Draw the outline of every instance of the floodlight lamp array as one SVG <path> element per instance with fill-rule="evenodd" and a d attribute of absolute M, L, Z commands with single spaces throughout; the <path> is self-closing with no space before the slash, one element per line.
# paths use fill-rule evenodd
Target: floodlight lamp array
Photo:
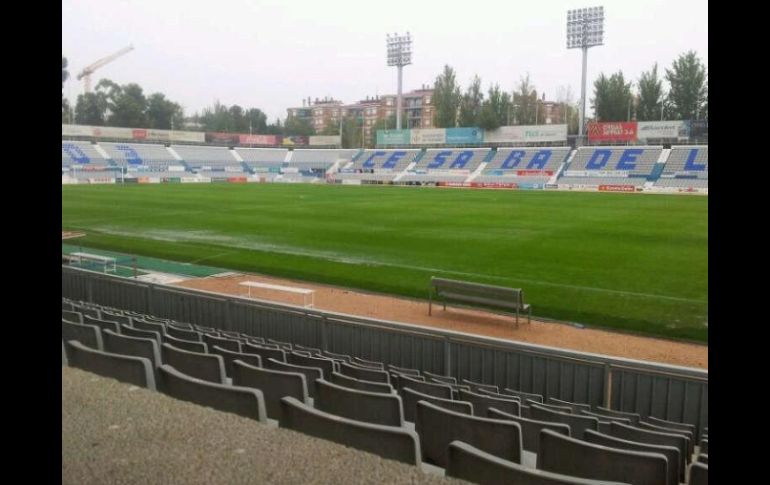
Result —
<path fill-rule="evenodd" d="M 387 58 L 388 66 L 402 66 L 411 64 L 411 44 L 412 40 L 409 31 L 406 35 L 390 34 L 386 34 L 387 52 Z"/>
<path fill-rule="evenodd" d="M 603 45 L 604 23 L 604 11 L 603 7 L 592 7 L 572 10 L 568 10 L 567 23 L 567 48 L 579 48 Z"/>

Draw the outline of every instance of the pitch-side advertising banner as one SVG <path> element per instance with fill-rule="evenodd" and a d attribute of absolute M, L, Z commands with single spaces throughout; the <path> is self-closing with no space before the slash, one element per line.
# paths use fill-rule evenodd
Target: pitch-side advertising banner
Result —
<path fill-rule="evenodd" d="M 651 122 L 637 122 L 637 138 L 640 140 L 666 138 L 674 139 L 679 138 L 689 138 L 689 126 L 687 122 L 683 121 L 653 121 Z"/>
<path fill-rule="evenodd" d="M 264 145 L 271 146 L 280 144 L 280 136 L 274 135 L 248 135 L 242 134 L 238 136 L 239 144 L 244 145 Z"/>
<path fill-rule="evenodd" d="M 444 144 L 447 142 L 446 137 L 446 129 L 441 128 L 437 129 L 411 129 L 411 144 Z"/>
<path fill-rule="evenodd" d="M 563 142 L 567 140 L 567 124 L 560 124 L 558 125 L 533 125 L 511 126 L 504 126 L 492 131 L 486 131 L 483 136 L 484 143 L 512 143 L 510 142 L 522 143 Z"/>
<path fill-rule="evenodd" d="M 637 122 L 590 122 L 587 131 L 589 141 L 635 141 L 637 138 Z"/>
<path fill-rule="evenodd" d="M 161 141 L 172 141 L 205 142 L 205 137 L 203 132 L 196 132 L 146 129 L 78 125 L 68 125 L 62 124 L 62 136 L 72 136 L 102 138 L 110 138 L 140 140 Z"/>
<path fill-rule="evenodd" d="M 304 146 L 308 145 L 308 136 L 283 136 L 282 141 L 282 145 L 287 146 Z"/>
<path fill-rule="evenodd" d="M 407 145 L 411 143 L 411 130 L 405 129 L 407 130 L 377 130 L 377 145 Z"/>
<path fill-rule="evenodd" d="M 445 136 L 446 143 L 451 145 L 462 144 L 475 144 L 483 142 L 483 131 L 481 128 L 473 127 L 467 128 L 447 128 Z"/>
<path fill-rule="evenodd" d="M 309 145 L 313 146 L 336 145 L 341 145 L 341 136 L 337 135 L 332 136 L 309 136 Z"/>

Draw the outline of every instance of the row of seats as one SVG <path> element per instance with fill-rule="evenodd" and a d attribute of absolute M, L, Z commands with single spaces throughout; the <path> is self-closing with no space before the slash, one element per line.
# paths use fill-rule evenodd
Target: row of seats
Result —
<path fill-rule="evenodd" d="M 446 469 L 446 474 L 479 483 L 599 483 L 603 480 L 620 483 L 683 483 L 689 470 L 689 484 L 707 483 L 707 428 L 698 447 L 693 446 L 697 434 L 694 426 L 551 398 L 483 383 L 404 368 L 285 342 L 83 303 L 63 300 L 62 319 L 63 360 L 74 366 L 167 393 L 175 397 L 266 422 L 276 420 L 280 426 L 347 445 L 388 458 L 418 465 L 425 463 Z"/>
<path fill-rule="evenodd" d="M 569 147 L 474 149 L 422 149 L 342 150 L 298 149 L 290 152 L 286 149 L 237 148 L 185 145 L 174 145 L 173 150 L 183 159 L 178 161 L 164 145 L 99 143 L 108 158 L 104 158 L 90 142 L 68 142 L 62 141 L 62 168 L 80 164 L 134 166 L 165 170 L 171 165 L 184 165 L 186 171 L 208 168 L 233 168 L 261 172 L 269 171 L 278 172 L 281 167 L 295 167 L 309 175 L 295 179 L 299 181 L 322 178 L 324 172 L 339 162 L 337 173 L 333 176 L 337 181 L 352 180 L 413 183 L 462 182 L 469 180 L 481 184 L 505 183 L 526 184 L 541 187 L 558 173 L 556 183 L 564 185 L 626 185 L 640 187 L 651 180 L 658 187 L 708 187 L 708 146 L 678 146 L 671 149 L 661 170 L 657 163 L 663 156 L 663 146 L 617 147 L 581 147 L 573 152 Z M 487 164 L 478 176 L 470 177 L 483 163 Z"/>

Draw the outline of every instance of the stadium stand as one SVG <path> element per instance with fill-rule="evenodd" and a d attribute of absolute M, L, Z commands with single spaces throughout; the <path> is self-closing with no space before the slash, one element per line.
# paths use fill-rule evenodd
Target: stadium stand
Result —
<path fill-rule="evenodd" d="M 558 185 L 579 185 L 588 186 L 611 185 L 622 185 L 640 187 L 644 185 L 652 174 L 655 166 L 662 154 L 663 146 L 636 146 L 632 147 L 579 147 L 571 162 L 566 167 L 557 181 Z"/>
<path fill-rule="evenodd" d="M 671 150 L 662 172 L 653 186 L 657 187 L 682 188 L 708 188 L 708 146 L 674 146 Z"/>
<path fill-rule="evenodd" d="M 176 145 L 173 150 L 181 156 L 190 167 L 195 168 L 209 167 L 226 168 L 233 168 L 241 171 L 242 167 L 239 161 L 236 160 L 229 149 L 225 147 L 202 146 L 188 145 Z"/>
<path fill-rule="evenodd" d="M 309 348 L 302 349 L 294 343 L 272 340 L 285 349 L 265 348 L 245 341 L 265 342 L 263 337 L 162 319 L 139 313 L 63 300 L 62 323 L 63 364 L 145 387 L 156 388 L 169 396 L 260 421 L 277 420 L 279 426 L 350 446 L 384 457 L 421 466 L 422 461 L 445 468 L 446 474 L 477 483 L 572 484 L 597 484 L 604 480 L 618 480 L 626 484 L 683 484 L 687 465 L 691 461 L 689 484 L 707 483 L 707 427 L 697 450 L 690 451 L 687 435 L 694 436 L 695 426 L 596 406 L 587 411 L 585 403 L 563 401 L 549 396 L 545 405 L 533 400 L 543 396 L 509 389 L 497 394 L 497 386 L 461 379 L 467 386 L 429 383 L 415 379 L 442 375 Z M 337 365 L 351 371 L 397 376 L 399 396 L 388 383 L 360 380 L 334 372 Z M 188 338 L 201 338 L 206 342 L 182 340 L 202 351 L 190 352 L 169 345 L 168 332 L 186 332 Z M 529 402 L 532 419 L 494 408 L 494 404 L 515 403 L 517 408 L 524 397 Z M 288 355 L 289 364 L 251 354 L 252 349 Z M 244 355 L 215 345 L 223 340 L 239 344 Z M 447 398 L 424 394 L 410 386 L 440 390 Z M 643 418 L 637 423 L 656 427 L 649 429 L 627 425 L 635 418 Z M 601 420 L 606 417 L 608 433 L 597 432 Z M 109 323 L 114 325 L 72 323 L 68 320 Z M 310 399 L 310 389 L 316 388 L 316 399 Z M 374 370 L 382 364 L 388 371 Z M 330 381 L 321 378 L 329 373 Z"/>
<path fill-rule="evenodd" d="M 419 161 L 398 181 L 403 182 L 419 182 L 424 183 L 447 182 L 464 182 L 489 155 L 491 149 L 451 149 L 427 149 Z"/>
<path fill-rule="evenodd" d="M 417 160 L 423 152 L 417 149 L 407 149 L 403 150 L 366 150 L 362 153 L 351 163 L 339 168 L 339 171 L 335 175 L 335 180 L 339 181 L 350 180 L 383 181 L 391 181 L 411 163 Z"/>
<path fill-rule="evenodd" d="M 559 169 L 567 159 L 570 153 L 570 147 L 545 147 L 543 148 L 498 148 L 494 155 L 482 172 L 473 182 L 480 183 L 514 183 L 532 188 L 542 188 Z"/>
<path fill-rule="evenodd" d="M 135 143 L 136 144 L 100 142 L 99 145 L 109 156 L 114 161 L 120 166 L 136 167 L 141 166 L 160 172 L 165 172 L 169 166 L 179 166 L 183 165 L 181 161 L 175 159 L 165 146 L 159 145 Z"/>
<path fill-rule="evenodd" d="M 90 142 L 78 141 L 62 141 L 62 168 L 78 165 L 92 165 L 107 166 L 108 162 L 94 147 Z"/>

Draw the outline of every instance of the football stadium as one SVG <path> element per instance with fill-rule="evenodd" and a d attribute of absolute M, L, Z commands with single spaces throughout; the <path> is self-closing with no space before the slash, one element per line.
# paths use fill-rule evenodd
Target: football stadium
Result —
<path fill-rule="evenodd" d="M 534 95 L 534 122 L 525 121 L 523 99 L 514 92 L 497 125 L 489 124 L 482 106 L 475 127 L 461 124 L 468 111 L 460 94 L 450 126 L 440 126 L 442 79 L 402 96 L 401 68 L 411 63 L 411 37 L 387 36 L 388 64 L 399 68 L 398 95 L 374 96 L 351 106 L 329 99 L 303 100 L 300 108 L 289 107 L 282 134 L 269 128 L 219 129 L 205 120 L 161 127 L 148 114 L 143 124 L 89 123 L 84 106 L 91 96 L 102 100 L 109 117 L 122 108 L 108 100 L 131 89 L 108 81 L 90 89 L 90 74 L 133 50 L 132 46 L 82 68 L 86 92 L 78 97 L 78 108 L 66 110 L 62 94 L 62 483 L 265 483 L 702 484 L 708 484 L 708 130 L 700 107 L 688 119 L 677 115 L 674 89 L 651 116 L 645 116 L 643 74 L 638 94 L 624 99 L 620 121 L 602 113 L 597 79 L 593 117 L 577 102 L 575 111 Z M 567 47 L 583 47 L 583 77 L 588 47 L 602 46 L 603 7 L 567 11 Z M 297 135 L 300 120 L 315 131 Z M 572 29 L 580 22 L 602 28 Z"/>

